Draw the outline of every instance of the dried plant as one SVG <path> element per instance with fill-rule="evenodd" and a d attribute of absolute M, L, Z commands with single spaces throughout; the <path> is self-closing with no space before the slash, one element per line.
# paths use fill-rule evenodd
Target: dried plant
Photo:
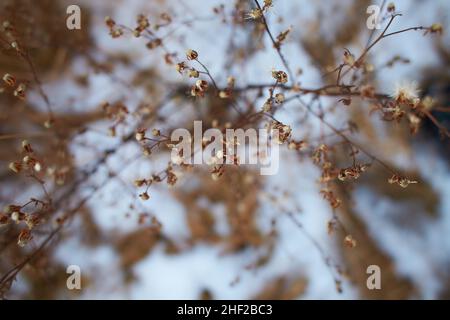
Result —
<path fill-rule="evenodd" d="M 372 185 L 401 194 L 424 188 L 422 194 L 427 196 L 427 182 L 415 173 L 406 172 L 397 167 L 392 151 L 383 149 L 383 141 L 373 137 L 373 121 L 382 121 L 386 131 L 401 129 L 400 140 L 410 146 L 413 137 L 420 136 L 423 125 L 438 129 L 444 144 L 450 136 L 448 126 L 439 115 L 450 112 L 447 102 L 424 91 L 414 82 L 401 83 L 389 92 L 381 92 L 374 74 L 394 72 L 393 65 L 412 62 L 396 55 L 383 66 L 373 66 L 372 53 L 386 39 L 417 32 L 438 42 L 444 31 L 441 24 L 395 29 L 394 22 L 404 18 L 392 4 L 385 5 L 383 29 L 371 32 L 368 43 L 360 50 L 346 48 L 368 32 L 359 26 L 366 16 L 349 19 L 330 36 L 312 30 L 300 38 L 294 25 L 282 20 L 275 27 L 277 1 L 234 1 L 212 8 L 212 17 L 187 20 L 168 11 L 149 16 L 137 12 L 135 24 L 127 25 L 113 16 L 105 18 L 102 33 L 109 34 L 109 41 L 125 45 L 138 40 L 167 72 L 140 67 L 131 52 L 103 52 L 89 36 L 89 23 L 75 36 L 69 31 L 52 28 L 61 8 L 50 1 L 7 1 L 0 5 L 1 124 L 0 135 L 1 151 L 2 210 L 0 214 L 0 296 L 36 297 L 58 297 L 58 287 L 53 293 L 39 291 L 44 279 L 60 281 L 56 272 L 62 268 L 53 255 L 61 240 L 70 237 L 69 231 L 81 234 L 92 247 L 101 244 L 112 245 L 120 256 L 123 272 L 129 276 L 130 268 L 161 244 L 168 254 L 176 255 L 202 243 L 222 248 L 225 254 L 236 254 L 248 248 L 256 257 L 242 272 L 262 268 L 271 261 L 279 232 L 276 222 L 285 215 L 319 252 L 339 292 L 343 290 L 342 283 L 350 279 L 365 287 L 356 258 L 375 251 L 380 264 L 389 265 L 389 260 L 362 230 L 364 226 L 354 213 L 351 196 L 359 186 Z M 176 147 L 170 136 L 174 129 L 187 128 L 191 133 L 193 120 L 203 120 L 203 131 L 214 127 L 224 133 L 229 128 L 264 128 L 280 132 L 277 141 L 283 150 L 293 154 L 298 162 L 312 162 L 318 169 L 319 195 L 327 202 L 333 215 L 322 224 L 344 253 L 344 264 L 333 258 L 307 230 L 301 220 L 302 205 L 291 207 L 297 195 L 287 180 L 284 190 L 266 190 L 264 177 L 235 157 L 232 165 L 216 164 L 198 166 L 185 162 L 186 154 L 180 154 L 176 162 L 168 156 Z M 90 79 L 99 74 L 122 86 L 127 98 L 110 100 L 78 113 L 56 103 L 45 83 L 68 79 L 74 88 L 88 88 Z M 221 21 L 221 28 L 248 38 L 244 43 L 232 36 L 223 58 L 231 68 L 209 65 L 208 51 L 190 47 L 188 42 L 171 36 L 179 28 L 192 29 L 192 37 L 201 38 L 191 27 L 202 21 Z M 125 219 L 137 218 L 138 229 L 126 234 L 108 234 L 98 226 L 89 202 L 101 203 L 100 193 L 111 183 L 121 184 L 121 194 L 113 199 L 117 202 L 133 199 Z M 160 201 L 153 190 L 166 190 L 166 185 L 173 198 L 185 208 L 188 237 L 175 240 L 167 234 L 160 217 L 168 212 L 150 212 L 146 204 Z M 254 297 L 263 298 L 296 298 L 303 294 L 308 282 L 302 274 L 278 275 Z M 303 48 L 314 63 L 301 67 L 321 74 L 322 85 L 313 88 L 303 83 L 301 70 L 294 70 L 295 59 L 285 48 L 294 44 Z M 269 64 L 255 67 L 268 72 L 260 82 L 248 82 L 238 67 L 252 62 L 257 53 L 269 51 L 281 67 L 275 68 Z M 223 205 L 229 232 L 224 235 L 216 231 L 216 219 L 212 209 L 214 204 Z M 268 230 L 260 227 L 260 206 L 270 205 L 275 214 Z M 402 284 L 405 292 L 380 298 L 407 297 L 414 293 L 412 286 L 392 271 L 391 280 Z M 21 273 L 33 289 L 22 295 L 14 291 L 14 282 Z M 86 64 L 87 74 L 78 74 L 69 66 L 76 58 Z M 89 134 L 99 134 L 112 143 L 89 145 Z M 73 146 L 89 149 L 89 157 L 79 162 Z M 338 111 L 347 114 L 350 120 L 342 127 L 334 120 Z M 279 114 L 291 108 L 297 113 L 288 121 L 280 119 Z M 303 129 L 311 125 L 321 127 L 319 137 Z M 130 81 L 121 79 L 120 69 L 133 74 Z M 150 166 L 153 171 L 142 173 L 137 163 Z M 134 179 L 125 181 L 122 173 L 131 171 Z M 224 145 L 236 147 L 237 141 L 223 141 Z M 355 8 L 365 7 L 365 3 L 355 1 Z M 139 156 L 128 151 L 138 146 Z M 36 271 L 40 268 L 51 271 L 44 275 Z M 282 160 L 280 166 L 296 165 Z M 226 151 L 216 157 L 229 157 Z M 86 106 L 92 101 L 83 96 Z M 211 142 L 203 140 L 203 149 Z M 371 296 L 362 288 L 362 296 Z M 176 109 L 184 116 L 177 118 Z"/>

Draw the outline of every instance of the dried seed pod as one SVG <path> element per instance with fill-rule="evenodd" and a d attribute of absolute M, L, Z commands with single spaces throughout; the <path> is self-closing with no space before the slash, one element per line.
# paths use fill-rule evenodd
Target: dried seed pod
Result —
<path fill-rule="evenodd" d="M 391 184 L 397 184 L 401 187 L 403 188 L 407 188 L 410 184 L 416 184 L 419 182 L 414 180 L 409 180 L 408 178 L 402 177 L 399 176 L 394 174 L 393 176 L 388 179 L 388 182 Z"/>
<path fill-rule="evenodd" d="M 219 93 L 219 98 L 223 99 L 227 99 L 231 97 L 231 93 L 230 90 L 221 90 Z"/>
<path fill-rule="evenodd" d="M 112 29 L 110 30 L 110 34 L 112 38 L 118 38 L 122 36 L 123 34 L 123 30 L 119 28 L 117 29 Z"/>
<path fill-rule="evenodd" d="M 150 197 L 148 193 L 146 192 L 144 192 L 140 194 L 139 197 L 143 200 L 145 201 L 149 199 Z"/>
<path fill-rule="evenodd" d="M 23 229 L 20 233 L 18 237 L 18 242 L 17 242 L 20 247 L 23 247 L 29 243 L 29 242 L 32 238 L 31 231 L 28 229 Z"/>
<path fill-rule="evenodd" d="M 387 7 L 387 11 L 390 13 L 391 13 L 395 12 L 396 8 L 394 3 L 391 2 Z"/>
<path fill-rule="evenodd" d="M 29 153 L 33 153 L 33 150 L 31 145 L 27 140 L 23 140 L 22 143 L 22 148 L 25 152 Z"/>
<path fill-rule="evenodd" d="M 436 23 L 435 23 L 429 28 L 430 32 L 431 33 L 442 34 L 443 32 L 443 28 L 442 24 Z"/>
<path fill-rule="evenodd" d="M 233 88 L 235 84 L 235 78 L 231 76 L 230 75 L 227 79 L 227 84 L 228 88 Z"/>
<path fill-rule="evenodd" d="M 284 94 L 280 93 L 277 93 L 275 96 L 275 102 L 279 104 L 283 103 L 285 101 L 285 97 Z"/>
<path fill-rule="evenodd" d="M 279 83 L 284 84 L 288 82 L 288 75 L 285 73 L 287 72 L 274 70 L 272 72 L 272 77 Z"/>
<path fill-rule="evenodd" d="M 9 216 L 3 213 L 0 213 L 0 227 L 5 225 L 9 223 L 10 221 L 9 217 L 7 217 Z"/>
<path fill-rule="evenodd" d="M 177 63 L 175 67 L 178 73 L 179 72 L 181 75 L 184 72 L 187 67 L 185 62 L 179 62 L 181 63 Z"/>
<path fill-rule="evenodd" d="M 17 162 L 11 162 L 9 165 L 9 169 L 16 173 L 20 173 L 20 172 L 22 169 L 22 164 L 23 163 L 15 161 Z"/>
<path fill-rule="evenodd" d="M 174 186 L 178 180 L 178 178 L 176 174 L 171 170 L 168 170 L 167 173 L 167 182 L 170 186 Z"/>
<path fill-rule="evenodd" d="M 208 87 L 208 82 L 206 80 L 202 80 L 200 79 L 196 81 L 195 86 L 201 91 L 206 91 Z"/>
<path fill-rule="evenodd" d="M 44 126 L 47 130 L 48 129 L 52 128 L 55 122 L 55 120 L 53 119 L 49 119 L 44 122 Z"/>
<path fill-rule="evenodd" d="M 279 144 L 283 144 L 284 143 L 290 138 L 292 131 L 291 127 L 282 123 L 277 121 L 273 121 L 270 125 L 269 129 L 272 133 L 275 132 L 278 134 L 275 137 L 275 142 Z"/>
<path fill-rule="evenodd" d="M 147 181 L 144 179 L 138 179 L 134 181 L 134 185 L 137 187 L 141 187 L 145 184 L 146 184 Z"/>
<path fill-rule="evenodd" d="M 13 95 L 22 100 L 25 99 L 26 95 L 26 85 L 22 83 L 15 89 L 14 93 L 15 94 Z"/>
<path fill-rule="evenodd" d="M 162 39 L 158 38 L 157 38 L 155 39 L 154 39 L 147 43 L 147 45 L 146 45 L 148 49 L 154 49 L 161 46 L 162 44 Z"/>
<path fill-rule="evenodd" d="M 256 20 L 262 17 L 263 13 L 261 9 L 257 8 L 252 10 L 246 14 L 246 19 L 255 20 Z"/>
<path fill-rule="evenodd" d="M 13 48 L 17 51 L 19 52 L 20 50 L 19 44 L 15 41 L 10 44 L 12 48 Z"/>
<path fill-rule="evenodd" d="M 194 50 L 190 49 L 186 51 L 186 56 L 188 60 L 196 60 L 198 57 L 198 53 Z"/>
<path fill-rule="evenodd" d="M 146 146 L 144 147 L 143 147 L 142 151 L 145 157 L 146 155 L 147 157 L 151 155 L 152 153 L 152 151 L 150 147 Z"/>
<path fill-rule="evenodd" d="M 25 216 L 25 222 L 30 230 L 32 229 L 40 223 L 41 219 L 38 214 L 30 214 Z"/>
<path fill-rule="evenodd" d="M 344 56 L 343 60 L 346 65 L 350 66 L 354 66 L 354 65 L 356 61 L 355 57 L 350 51 L 346 50 L 344 52 Z"/>
<path fill-rule="evenodd" d="M 16 82 L 16 81 L 15 77 L 10 74 L 6 73 L 3 77 L 3 80 L 8 86 L 13 87 L 15 86 Z"/>
<path fill-rule="evenodd" d="M 138 27 L 135 29 L 141 32 L 142 31 L 151 26 L 150 25 L 148 18 L 142 14 L 139 14 L 137 18 L 137 21 Z"/>
<path fill-rule="evenodd" d="M 15 211 L 11 213 L 11 220 L 15 222 L 17 225 L 21 220 L 21 212 L 19 211 Z"/>
<path fill-rule="evenodd" d="M 143 141 L 146 137 L 145 135 L 146 131 L 145 129 L 140 129 L 136 132 L 135 137 L 135 139 L 139 142 Z"/>
<path fill-rule="evenodd" d="M 223 175 L 224 171 L 225 171 L 223 166 L 218 166 L 220 167 L 214 167 L 214 168 L 211 174 L 211 178 L 215 181 L 219 180 L 219 178 Z"/>
<path fill-rule="evenodd" d="M 264 0 L 264 3 L 263 10 L 265 10 L 273 6 L 273 1 L 271 0 Z"/>
<path fill-rule="evenodd" d="M 105 23 L 110 29 L 114 27 L 116 23 L 115 22 L 111 17 L 107 16 L 107 18 L 106 16 L 104 20 L 105 22 Z"/>
<path fill-rule="evenodd" d="M 193 69 L 190 69 L 188 74 L 190 78 L 198 78 L 199 76 L 200 75 L 198 70 L 191 68 Z"/>

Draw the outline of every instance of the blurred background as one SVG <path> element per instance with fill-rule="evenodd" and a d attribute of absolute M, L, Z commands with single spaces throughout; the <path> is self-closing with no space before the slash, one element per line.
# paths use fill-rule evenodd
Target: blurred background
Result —
<path fill-rule="evenodd" d="M 276 119 L 292 127 L 292 137 L 309 145 L 303 152 L 280 147 L 280 171 L 274 176 L 261 176 L 253 166 L 228 166 L 219 181 L 211 180 L 211 167 L 174 168 L 175 185 L 165 182 L 151 184 L 148 201 L 139 196 L 144 190 L 134 182 L 165 170 L 170 159 L 170 150 L 162 144 L 149 155 L 133 137 L 139 128 L 156 129 L 168 136 L 174 128 L 192 128 L 194 120 L 202 120 L 205 127 L 239 122 L 230 102 L 211 93 L 199 100 L 188 96 L 194 80 L 177 72 L 176 64 L 185 60 L 186 49 L 194 49 L 219 86 L 225 88 L 229 76 L 236 78 L 235 88 L 243 88 L 235 98 L 240 110 L 260 110 L 268 96 L 268 90 L 249 90 L 249 86 L 272 84 L 271 71 L 285 69 L 261 23 L 244 17 L 255 7 L 254 1 L 153 0 L 81 1 L 81 30 L 66 29 L 67 2 L 60 0 L 3 0 L 0 5 L 1 36 L 0 71 L 27 85 L 26 98 L 21 100 L 4 83 L 0 96 L 0 201 L 2 214 L 12 220 L 10 205 L 24 206 L 22 212 L 40 220 L 32 231 L 32 238 L 23 248 L 16 243 L 24 225 L 13 222 L 0 226 L 0 294 L 9 299 L 446 299 L 450 298 L 450 144 L 433 122 L 424 118 L 417 134 L 412 135 L 408 122 L 385 121 L 373 109 L 372 101 L 354 98 L 348 106 L 339 101 L 343 97 L 304 97 L 324 118 L 390 167 L 419 182 L 404 189 L 388 183 L 391 173 L 361 152 L 356 155 L 359 163 L 373 163 L 359 180 L 342 183 L 336 179 L 327 185 L 339 197 L 340 205 L 334 209 L 323 195 L 322 169 L 310 156 L 323 142 L 332 149 L 329 160 L 339 168 L 350 167 L 349 149 L 342 146 L 342 138 L 305 111 L 296 99 L 288 100 L 275 114 Z M 417 83 L 421 98 L 432 97 L 438 107 L 431 112 L 443 127 L 449 128 L 450 54 L 448 30 L 450 3 L 444 0 L 394 0 L 396 12 L 400 12 L 389 31 L 441 23 L 445 32 L 440 36 L 425 36 L 423 31 L 407 32 L 381 40 L 366 56 L 367 67 L 357 79 L 345 78 L 346 83 L 371 84 L 378 92 L 392 94 L 397 83 L 405 81 Z M 274 35 L 292 28 L 281 49 L 302 88 L 319 88 L 337 81 L 328 73 L 341 63 L 345 48 L 358 56 L 377 34 L 366 27 L 368 1 L 311 1 L 275 0 L 265 16 Z M 26 138 L 44 167 L 40 175 L 15 174 L 7 165 L 24 157 L 21 143 Z M 135 29 L 139 13 L 149 18 L 152 40 L 131 35 L 127 28 Z M 66 267 L 78 264 L 82 275 L 82 290 L 68 290 Z M 382 290 L 367 290 L 368 265 L 381 267 Z M 104 21 L 109 15 L 124 34 L 114 39 Z M 18 51 L 11 47 L 9 37 L 20 39 Z M 388 2 L 375 1 L 386 13 Z M 285 90 L 286 99 L 294 93 Z"/>

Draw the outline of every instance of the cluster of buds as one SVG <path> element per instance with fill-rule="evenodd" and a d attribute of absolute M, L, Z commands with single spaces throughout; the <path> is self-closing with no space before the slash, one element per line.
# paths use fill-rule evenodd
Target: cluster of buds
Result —
<path fill-rule="evenodd" d="M 142 14 L 139 14 L 137 17 L 137 26 L 133 32 L 133 33 L 135 37 L 139 37 L 143 31 L 147 29 L 150 25 L 148 18 Z"/>
<path fill-rule="evenodd" d="M 288 125 L 286 125 L 278 121 L 271 121 L 268 126 L 268 130 L 275 139 L 275 142 L 281 145 L 288 141 L 291 136 L 292 132 L 292 128 Z"/>
<path fill-rule="evenodd" d="M 334 195 L 333 191 L 332 191 L 328 189 L 322 189 L 320 192 L 323 196 L 324 199 L 328 201 L 332 208 L 335 209 L 339 207 L 341 203 L 341 200 Z"/>
<path fill-rule="evenodd" d="M 272 77 L 278 82 L 276 83 L 284 84 L 288 82 L 288 76 L 286 72 L 282 71 L 272 70 Z"/>
<path fill-rule="evenodd" d="M 175 67 L 178 73 L 183 74 L 187 69 L 188 76 L 191 78 L 199 78 L 200 74 L 200 72 L 194 68 L 190 67 L 186 64 L 187 63 L 183 61 L 181 62 L 176 64 Z M 198 58 L 198 54 L 195 50 L 190 49 L 186 51 L 186 56 L 188 60 L 195 60 Z"/>
<path fill-rule="evenodd" d="M 205 93 L 208 88 L 208 82 L 205 80 L 198 79 L 195 84 L 195 85 L 192 86 L 191 91 L 191 95 L 194 97 L 204 97 Z"/>
<path fill-rule="evenodd" d="M 393 96 L 394 100 L 389 102 L 388 104 L 381 109 L 383 112 L 384 118 L 388 120 L 393 120 L 400 122 L 406 115 L 409 125 L 411 134 L 416 134 L 418 131 L 422 120 L 420 117 L 422 111 L 428 111 L 432 109 L 435 103 L 433 99 L 428 96 L 422 99 L 417 97 L 417 90 L 411 87 L 409 88 L 403 87 L 405 88 L 398 88 L 395 95 Z"/>
<path fill-rule="evenodd" d="M 186 62 L 182 61 L 182 62 L 176 64 L 175 66 L 177 71 L 181 74 L 182 74 L 186 71 L 184 70 L 189 70 L 189 74 L 188 72 L 189 77 L 194 78 L 198 78 L 200 73 L 199 72 L 199 71 L 193 68 L 189 68 Z M 186 52 L 186 58 L 189 60 L 195 60 L 198 58 L 198 54 L 195 50 L 189 49 Z"/>
<path fill-rule="evenodd" d="M 418 182 L 413 180 L 409 180 L 408 178 L 397 176 L 399 175 L 394 174 L 393 176 L 388 179 L 389 184 L 397 184 L 403 188 L 407 188 L 410 184 L 417 184 Z"/>
<path fill-rule="evenodd" d="M 112 38 L 118 38 L 123 35 L 123 31 L 122 28 L 120 28 L 116 27 L 116 23 L 111 17 L 107 16 L 106 18 L 105 16 L 105 23 L 106 25 L 109 29 L 109 34 L 110 34 Z"/>
<path fill-rule="evenodd" d="M 10 205 L 5 208 L 5 213 L 0 213 L 0 226 L 8 224 L 12 222 L 18 224 L 25 223 L 27 227 L 26 229 L 22 229 L 18 237 L 18 245 L 22 247 L 26 245 L 32 238 L 31 231 L 35 226 L 39 224 L 41 219 L 38 214 L 28 214 L 21 211 L 22 207 L 18 205 Z"/>
<path fill-rule="evenodd" d="M 28 155 L 26 155 L 22 160 L 25 165 L 30 169 L 34 170 L 35 172 L 39 172 L 42 170 L 42 166 L 40 162 L 36 159 L 35 158 Z"/>
<path fill-rule="evenodd" d="M 14 76 L 8 73 L 5 73 L 2 79 L 3 81 L 8 87 L 15 88 L 13 94 L 16 97 L 22 100 L 26 99 L 26 85 L 23 83 L 21 83 L 16 87 L 17 82 Z"/>
<path fill-rule="evenodd" d="M 27 140 L 23 140 L 25 141 L 22 141 L 22 149 L 25 154 L 25 155 L 22 160 L 23 161 L 19 161 L 11 162 L 9 165 L 9 169 L 16 173 L 20 173 L 23 169 L 25 167 L 36 172 L 40 172 L 42 170 L 42 166 L 40 162 L 33 156 L 33 150 L 31 145 Z"/>
<path fill-rule="evenodd" d="M 338 175 L 338 179 L 341 181 L 345 181 L 350 178 L 355 180 L 359 178 L 363 172 L 365 172 L 369 166 L 368 164 L 358 164 L 351 167 L 343 169 L 341 169 Z"/>

